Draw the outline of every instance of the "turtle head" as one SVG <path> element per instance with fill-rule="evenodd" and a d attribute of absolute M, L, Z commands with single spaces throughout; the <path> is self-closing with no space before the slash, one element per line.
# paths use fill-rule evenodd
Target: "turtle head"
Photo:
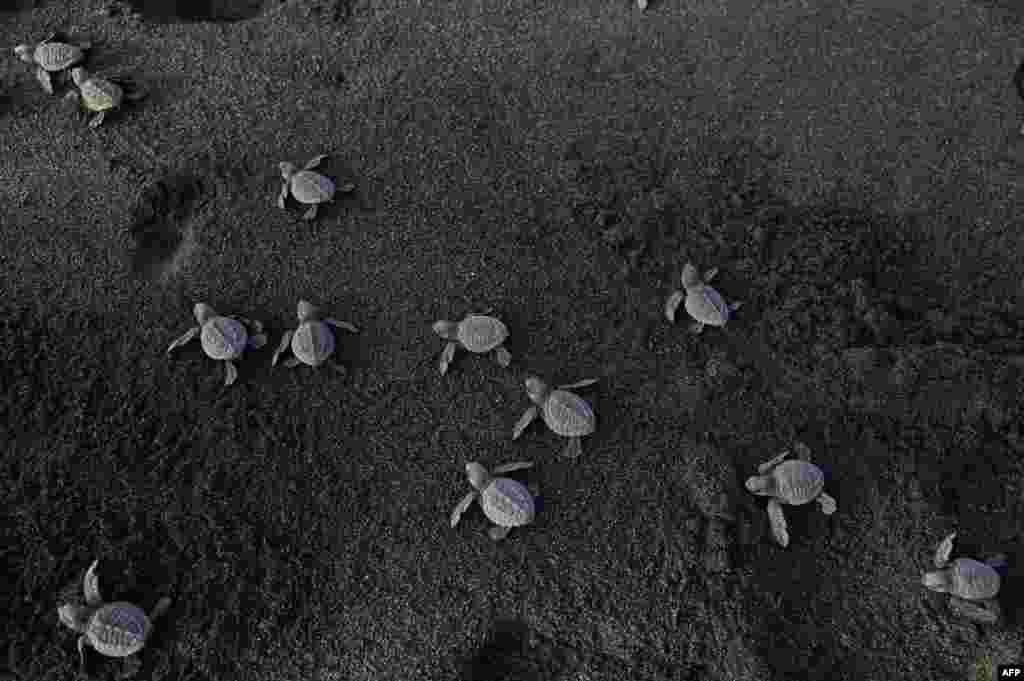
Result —
<path fill-rule="evenodd" d="M 33 63 L 33 47 L 26 44 L 22 44 L 15 47 L 14 50 L 15 55 L 22 61 L 28 63 Z"/>
<path fill-rule="evenodd" d="M 751 476 L 746 481 L 745 485 L 747 490 L 752 493 L 761 496 L 774 496 L 776 490 L 774 477 L 770 476 Z"/>
<path fill-rule="evenodd" d="M 61 623 L 75 631 L 84 632 L 94 609 L 86 606 L 71 604 L 65 604 L 58 609 L 59 618 Z"/>
<path fill-rule="evenodd" d="M 684 268 L 681 277 L 681 283 L 684 288 L 688 290 L 699 286 L 703 283 L 697 269 L 693 264 L 688 262 Z"/>
<path fill-rule="evenodd" d="M 482 490 L 491 478 L 490 474 L 485 467 L 477 462 L 470 462 L 466 464 L 466 472 L 470 483 L 473 488 L 478 490 Z"/>
<path fill-rule="evenodd" d="M 530 376 L 525 379 L 525 386 L 529 399 L 536 404 L 543 404 L 550 392 L 550 387 L 541 379 L 535 376 Z"/>
<path fill-rule="evenodd" d="M 458 323 L 445 320 L 439 320 L 433 324 L 433 331 L 442 338 L 449 340 L 453 340 L 457 338 Z"/>
<path fill-rule="evenodd" d="M 200 302 L 195 304 L 194 309 L 194 314 L 197 321 L 201 326 L 211 319 L 217 316 L 216 312 L 214 311 L 212 307 L 205 303 Z"/>
<path fill-rule="evenodd" d="M 284 180 L 290 180 L 292 176 L 295 172 L 295 167 L 292 163 L 288 162 L 281 162 L 278 164 L 281 173 Z"/>
<path fill-rule="evenodd" d="M 950 588 L 948 570 L 940 570 L 938 571 L 930 571 L 923 574 L 922 579 L 922 584 L 929 589 L 941 593 L 948 592 Z"/>
<path fill-rule="evenodd" d="M 319 311 L 316 306 L 304 300 L 300 300 L 297 307 L 297 315 L 300 322 L 304 323 L 309 321 L 313 321 L 319 318 Z"/>
<path fill-rule="evenodd" d="M 71 75 L 75 85 L 80 87 L 89 77 L 89 75 L 85 68 L 81 67 L 74 67 L 71 71 Z"/>

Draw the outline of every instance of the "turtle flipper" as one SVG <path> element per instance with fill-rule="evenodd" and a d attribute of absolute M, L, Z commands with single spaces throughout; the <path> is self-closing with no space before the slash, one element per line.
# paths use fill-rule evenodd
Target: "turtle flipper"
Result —
<path fill-rule="evenodd" d="M 564 448 L 562 454 L 564 458 L 575 460 L 582 454 L 581 438 L 577 437 L 570 437 L 568 442 Z"/>
<path fill-rule="evenodd" d="M 512 462 L 500 465 L 491 470 L 492 475 L 497 475 L 523 469 L 530 468 L 534 465 L 532 462 L 520 461 L 522 462 Z"/>
<path fill-rule="evenodd" d="M 100 605 L 103 601 L 98 585 L 98 577 L 96 573 L 96 569 L 99 562 L 97 558 L 90 566 L 87 570 L 83 579 L 83 588 L 84 596 L 88 605 L 94 607 Z"/>
<path fill-rule="evenodd" d="M 514 440 L 521 436 L 522 433 L 532 422 L 539 415 L 539 411 L 537 405 L 532 405 L 526 410 L 515 425 L 513 431 L 512 439 Z"/>
<path fill-rule="evenodd" d="M 503 346 L 499 346 L 495 351 L 495 358 L 499 365 L 503 367 L 507 367 L 510 365 L 512 358 L 510 352 Z"/>
<path fill-rule="evenodd" d="M 277 204 L 278 208 L 283 209 L 286 207 L 285 203 L 290 189 L 290 185 L 289 181 L 285 181 L 283 184 L 277 200 Z"/>
<path fill-rule="evenodd" d="M 309 221 L 313 220 L 316 216 L 318 211 L 318 204 L 312 204 L 305 212 L 302 216 L 304 220 Z"/>
<path fill-rule="evenodd" d="M 464 513 L 476 498 L 478 493 L 475 490 L 468 493 L 456 506 L 453 510 L 450 517 L 450 525 L 452 528 L 456 527 Z"/>
<path fill-rule="evenodd" d="M 758 470 L 759 474 L 765 475 L 770 471 L 785 458 L 789 455 L 789 450 L 786 450 L 769 460 L 759 465 Z"/>
<path fill-rule="evenodd" d="M 488 534 L 490 538 L 494 541 L 499 541 L 504 539 L 508 534 L 511 528 L 502 526 L 494 526 L 489 530 Z"/>
<path fill-rule="evenodd" d="M 45 92 L 50 95 L 54 94 L 54 90 L 50 74 L 41 66 L 39 66 L 36 71 L 36 77 Z"/>
<path fill-rule="evenodd" d="M 359 333 L 359 329 L 354 325 L 348 322 L 342 321 L 332 318 L 326 318 L 322 321 L 327 324 L 354 333 Z"/>
<path fill-rule="evenodd" d="M 197 326 L 191 328 L 184 334 L 177 339 L 167 348 L 166 353 L 169 354 L 178 347 L 194 339 L 199 334 L 201 327 Z"/>
<path fill-rule="evenodd" d="M 597 383 L 599 379 L 584 379 L 570 384 L 560 385 L 559 384 L 558 389 L 565 390 L 572 390 L 572 389 L 588 387 Z"/>
<path fill-rule="evenodd" d="M 276 366 L 280 355 L 287 349 L 291 341 L 294 331 L 290 330 L 283 333 L 281 340 L 272 357 L 272 366 Z"/>
<path fill-rule="evenodd" d="M 455 342 L 448 342 L 442 352 L 439 362 L 439 368 L 441 376 L 445 375 L 451 362 L 453 361 L 457 346 Z"/>
<path fill-rule="evenodd" d="M 716 276 L 719 271 L 717 267 L 713 267 L 708 270 L 703 274 L 702 278 L 704 282 L 709 282 Z"/>
<path fill-rule="evenodd" d="M 172 601 L 169 597 L 163 597 L 158 602 L 149 615 L 149 620 L 153 622 L 160 618 L 170 608 Z"/>
<path fill-rule="evenodd" d="M 225 364 L 225 386 L 227 387 L 232 385 L 237 380 L 238 374 L 237 369 L 232 361 L 228 360 L 224 360 Z"/>
<path fill-rule="evenodd" d="M 816 500 L 818 503 L 822 512 L 827 515 L 831 515 L 837 510 L 837 505 L 833 497 L 823 492 L 819 494 Z"/>
<path fill-rule="evenodd" d="M 665 315 L 669 322 L 674 323 L 675 321 L 676 313 L 679 306 L 685 298 L 685 292 L 676 290 L 670 295 L 665 306 Z"/>
<path fill-rule="evenodd" d="M 952 551 L 955 538 L 958 534 L 955 531 L 943 539 L 937 547 L 934 558 L 934 563 L 937 568 L 944 568 L 947 564 Z"/>
<path fill-rule="evenodd" d="M 789 543 L 788 526 L 781 504 L 776 499 L 772 499 L 767 506 L 767 510 L 773 537 L 778 544 L 783 547 L 787 547 Z"/>
<path fill-rule="evenodd" d="M 100 126 L 104 121 L 106 112 L 103 111 L 99 112 L 90 120 L 89 125 L 90 128 L 96 128 Z"/>
<path fill-rule="evenodd" d="M 319 166 L 322 161 L 327 157 L 327 154 L 323 154 L 313 158 L 304 165 L 304 170 L 310 170 Z"/>
<path fill-rule="evenodd" d="M 92 647 L 86 635 L 83 635 L 78 638 L 77 647 L 80 658 L 80 669 L 85 670 L 85 647 Z"/>
<path fill-rule="evenodd" d="M 996 599 L 990 599 L 979 601 L 972 601 L 951 595 L 949 602 L 950 610 L 956 614 L 983 624 L 994 624 L 998 622 L 1001 614 L 1001 609 Z"/>

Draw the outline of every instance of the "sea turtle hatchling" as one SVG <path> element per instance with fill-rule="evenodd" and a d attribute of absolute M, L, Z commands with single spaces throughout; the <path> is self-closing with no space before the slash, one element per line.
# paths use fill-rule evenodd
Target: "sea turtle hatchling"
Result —
<path fill-rule="evenodd" d="M 521 483 L 513 479 L 493 476 L 513 471 L 532 467 L 532 462 L 514 462 L 498 466 L 490 472 L 478 462 L 471 462 L 466 465 L 466 473 L 470 483 L 474 489 L 459 502 L 451 514 L 450 525 L 454 529 L 473 501 L 479 497 L 482 509 L 488 519 L 496 525 L 488 531 L 491 539 L 497 541 L 505 538 L 511 528 L 525 526 L 533 521 L 536 509 L 533 493 Z"/>
<path fill-rule="evenodd" d="M 22 44 L 15 47 L 14 51 L 17 57 L 23 61 L 37 66 L 36 73 L 37 79 L 48 94 L 54 94 L 54 89 L 51 74 L 66 70 L 81 62 L 85 56 L 85 51 L 89 49 L 91 43 L 80 43 L 76 45 L 54 40 L 56 33 L 51 33 L 47 38 L 35 45 Z"/>
<path fill-rule="evenodd" d="M 328 362 L 335 349 L 335 341 L 331 326 L 358 334 L 358 329 L 350 323 L 330 318 L 322 318 L 318 308 L 309 302 L 303 300 L 298 302 L 297 311 L 299 325 L 296 329 L 285 331 L 272 359 L 272 365 L 276 365 L 279 357 L 290 345 L 293 355 L 282 363 L 289 368 L 304 364 L 315 367 L 326 363 L 333 368 L 341 370 L 339 366 L 332 361 Z"/>
<path fill-rule="evenodd" d="M 933 591 L 950 594 L 949 605 L 954 612 L 981 623 L 992 624 L 999 620 L 1001 610 L 996 597 L 1001 587 L 1001 578 L 997 570 L 1006 566 L 1005 556 L 1001 554 L 989 558 L 982 562 L 967 557 L 949 561 L 956 533 L 951 533 L 938 545 L 933 561 L 938 570 L 924 573 L 922 577 L 922 585 Z"/>
<path fill-rule="evenodd" d="M 783 461 L 789 454 L 788 450 L 762 464 L 758 468 L 759 475 L 748 478 L 745 484 L 748 490 L 756 495 L 772 497 L 768 503 L 767 510 L 773 535 L 777 543 L 783 547 L 788 546 L 789 538 L 786 521 L 781 504 L 794 505 L 801 505 L 817 501 L 823 514 L 830 515 L 836 511 L 836 501 L 823 491 L 824 483 L 824 475 L 820 468 L 811 463 L 809 449 L 800 442 L 793 446 L 800 460 Z"/>
<path fill-rule="evenodd" d="M 212 359 L 223 361 L 226 366 L 225 386 L 231 386 L 237 378 L 237 370 L 233 363 L 246 349 L 255 349 L 265 345 L 267 338 L 259 321 L 237 316 L 233 318 L 219 315 L 206 303 L 196 303 L 194 307 L 194 315 L 199 325 L 191 328 L 169 346 L 166 352 L 170 354 L 173 350 L 200 335 L 203 351 Z M 251 328 L 255 333 L 251 336 L 247 328 Z"/>
<path fill-rule="evenodd" d="M 534 403 L 523 414 L 513 429 L 513 439 L 517 439 L 537 416 L 541 415 L 548 428 L 560 436 L 570 438 L 562 453 L 564 457 L 575 459 L 582 453 L 581 438 L 594 432 L 596 428 L 596 416 L 590 404 L 569 390 L 593 385 L 598 379 L 586 379 L 570 384 L 558 386 L 554 389 L 538 377 L 530 376 L 525 379 L 525 386 L 529 399 Z"/>
<path fill-rule="evenodd" d="M 108 113 L 118 108 L 124 100 L 135 101 L 143 99 L 147 96 L 147 91 L 128 81 L 116 81 L 92 75 L 82 67 L 75 67 L 72 71 L 72 78 L 78 89 L 70 91 L 65 95 L 65 99 L 77 101 L 87 111 L 95 114 L 89 122 L 89 126 L 95 128 L 102 124 Z"/>
<path fill-rule="evenodd" d="M 284 181 L 277 202 L 278 207 L 282 209 L 286 208 L 286 200 L 290 194 L 300 203 L 310 206 L 303 215 L 303 219 L 308 220 L 314 219 L 318 211 L 318 206 L 331 200 L 336 192 L 348 193 L 355 189 L 355 185 L 350 183 L 338 187 L 328 178 L 311 170 L 316 167 L 328 156 L 324 154 L 311 159 L 301 170 L 296 170 L 295 166 L 288 162 L 282 162 L 278 164 Z"/>
<path fill-rule="evenodd" d="M 162 597 L 148 616 L 135 604 L 119 601 L 105 604 L 99 591 L 96 570 L 99 561 L 94 561 L 85 574 L 83 587 L 86 605 L 64 604 L 58 610 L 59 621 L 64 625 L 82 634 L 78 639 L 78 649 L 81 668 L 85 665 L 84 652 L 86 647 L 91 647 L 104 656 L 122 658 L 131 656 L 142 650 L 153 628 L 153 623 L 170 608 L 171 598 Z M 132 658 L 137 666 L 138 659 Z"/>
<path fill-rule="evenodd" d="M 441 375 L 445 375 L 458 347 L 477 354 L 481 354 L 493 351 L 497 362 L 505 368 L 511 363 L 511 354 L 503 345 L 509 334 L 507 327 L 497 318 L 480 314 L 470 314 L 459 322 L 440 320 L 433 325 L 434 332 L 443 339 L 448 341 L 441 355 L 439 366 Z"/>
<path fill-rule="evenodd" d="M 681 276 L 682 290 L 675 290 L 666 301 L 665 313 L 668 320 L 674 323 L 677 309 L 685 298 L 685 309 L 695 321 L 689 328 L 695 333 L 700 333 L 705 325 L 724 326 L 731 317 L 733 312 L 741 307 L 742 302 L 727 303 L 719 292 L 707 284 L 718 272 L 717 268 L 709 269 L 702 278 L 697 268 L 691 263 L 686 263 Z"/>

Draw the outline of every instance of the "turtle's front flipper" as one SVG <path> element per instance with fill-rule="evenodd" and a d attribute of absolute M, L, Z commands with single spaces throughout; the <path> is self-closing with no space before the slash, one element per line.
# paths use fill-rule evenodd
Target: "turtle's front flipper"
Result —
<path fill-rule="evenodd" d="M 54 90 L 50 74 L 41 66 L 36 69 L 36 77 L 46 93 L 51 95 L 54 94 Z"/>
<path fill-rule="evenodd" d="M 488 533 L 490 538 L 494 541 L 499 541 L 504 539 L 508 534 L 511 528 L 509 527 L 495 526 L 490 529 Z"/>
<path fill-rule="evenodd" d="M 957 533 L 953 532 L 943 539 L 937 547 L 934 558 L 934 563 L 937 568 L 944 568 L 947 564 L 953 548 L 953 544 Z"/>
<path fill-rule="evenodd" d="M 995 599 L 991 599 L 979 601 L 972 601 L 960 598 L 955 596 L 951 596 L 949 602 L 950 610 L 956 614 L 980 623 L 987 624 L 994 624 L 998 622 L 1001 614 L 1001 609 L 998 603 Z"/>
<path fill-rule="evenodd" d="M 789 542 L 788 525 L 783 512 L 782 506 L 775 498 L 768 502 L 767 510 L 774 540 L 782 547 L 787 547 Z"/>
<path fill-rule="evenodd" d="M 577 437 L 570 437 L 569 441 L 563 450 L 562 454 L 564 458 L 575 460 L 582 454 L 581 438 Z"/>
<path fill-rule="evenodd" d="M 232 385 L 237 380 L 238 374 L 237 369 L 231 360 L 224 360 L 226 372 L 225 379 L 225 386 L 227 387 Z"/>
<path fill-rule="evenodd" d="M 190 328 L 187 332 L 177 339 L 167 348 L 166 353 L 170 354 L 172 350 L 194 339 L 198 334 L 202 327 L 197 326 Z"/>
<path fill-rule="evenodd" d="M 530 468 L 533 466 L 532 462 L 520 461 L 522 462 L 512 462 L 497 466 L 491 471 L 492 475 L 497 475 L 518 470 Z"/>
<path fill-rule="evenodd" d="M 475 499 L 478 493 L 474 490 L 466 495 L 456 506 L 451 513 L 450 521 L 450 525 L 452 528 L 456 527 L 465 511 L 466 511 Z"/>
<path fill-rule="evenodd" d="M 303 215 L 303 219 L 307 221 L 311 221 L 316 217 L 318 210 L 318 204 L 312 204 Z"/>
<path fill-rule="evenodd" d="M 837 510 L 837 505 L 834 499 L 829 495 L 823 492 L 819 494 L 816 500 L 818 503 L 822 512 L 827 515 L 831 515 Z"/>
<path fill-rule="evenodd" d="M 322 154 L 312 159 L 305 164 L 304 170 L 310 170 L 317 167 L 327 156 L 327 154 Z"/>
<path fill-rule="evenodd" d="M 789 455 L 789 450 L 786 450 L 769 460 L 759 465 L 758 470 L 759 474 L 764 475 L 770 471 L 780 462 Z"/>
<path fill-rule="evenodd" d="M 441 354 L 439 361 L 439 369 L 441 376 L 445 375 L 451 362 L 453 361 L 457 346 L 455 342 L 448 342 Z"/>
<path fill-rule="evenodd" d="M 326 318 L 322 321 L 332 326 L 346 330 L 353 333 L 358 333 L 359 331 L 357 327 L 351 323 L 337 320 L 333 318 Z"/>
<path fill-rule="evenodd" d="M 98 565 L 98 560 L 94 560 L 86 572 L 83 579 L 83 591 L 87 604 L 95 607 L 102 603 L 103 601 L 98 585 L 98 577 L 96 573 L 96 569 Z"/>
<path fill-rule="evenodd" d="M 507 367 L 510 365 L 512 358 L 510 352 L 503 346 L 499 346 L 495 351 L 495 358 L 499 365 L 503 367 Z"/>
<path fill-rule="evenodd" d="M 665 317 L 672 323 L 674 323 L 677 309 L 684 299 L 686 294 L 682 291 L 674 291 L 667 300 L 665 307 Z"/>
<path fill-rule="evenodd" d="M 101 111 L 96 114 L 89 123 L 89 127 L 96 128 L 100 126 L 104 121 L 106 112 Z"/>
<path fill-rule="evenodd" d="M 558 386 L 558 389 L 569 390 L 586 387 L 597 383 L 599 379 L 584 379 L 574 383 L 562 385 Z"/>
<path fill-rule="evenodd" d="M 285 181 L 283 184 L 277 200 L 277 204 L 278 208 L 284 209 L 286 207 L 285 202 L 287 198 L 290 188 L 289 182 Z"/>
<path fill-rule="evenodd" d="M 84 671 L 85 667 L 85 647 L 92 647 L 90 642 L 87 637 L 84 635 L 78 638 L 77 646 L 80 659 L 80 669 Z"/>
<path fill-rule="evenodd" d="M 294 332 L 290 330 L 284 333 L 279 344 L 272 357 L 272 366 L 276 366 L 279 357 L 288 347 L 291 341 Z"/>
<path fill-rule="evenodd" d="M 532 405 L 525 411 L 519 420 L 514 426 L 512 439 L 514 440 L 521 436 L 522 433 L 532 422 L 538 416 L 539 412 L 537 405 Z"/>

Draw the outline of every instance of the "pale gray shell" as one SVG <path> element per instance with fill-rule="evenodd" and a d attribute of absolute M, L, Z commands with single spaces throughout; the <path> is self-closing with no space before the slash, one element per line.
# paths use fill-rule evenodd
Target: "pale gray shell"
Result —
<path fill-rule="evenodd" d="M 323 363 L 335 350 L 335 340 L 332 332 L 328 325 L 318 320 L 301 323 L 292 336 L 291 347 L 293 354 L 303 363 L 312 366 L 317 366 Z"/>
<path fill-rule="evenodd" d="M 504 343 L 508 336 L 508 330 L 504 323 L 493 317 L 482 315 L 469 315 L 459 323 L 457 331 L 459 341 L 466 350 L 475 353 L 484 353 L 495 349 Z"/>
<path fill-rule="evenodd" d="M 950 583 L 950 593 L 965 599 L 976 600 L 992 598 L 998 594 L 1000 588 L 1001 580 L 997 571 L 985 563 L 966 558 L 959 558 L 952 562 L 948 567 Z"/>
<path fill-rule="evenodd" d="M 203 350 L 209 357 L 219 360 L 227 360 L 237 358 L 244 352 L 248 338 L 248 334 L 243 324 L 233 319 L 221 316 L 212 318 L 204 324 L 201 331 L 201 339 Z"/>
<path fill-rule="evenodd" d="M 91 78 L 80 84 L 79 88 L 83 105 L 86 109 L 96 112 L 111 110 L 119 106 L 123 99 L 123 89 L 115 83 L 99 78 Z"/>
<path fill-rule="evenodd" d="M 84 59 L 84 53 L 78 46 L 56 42 L 54 43 L 44 43 L 36 47 L 32 57 L 38 65 L 47 71 L 60 71 L 71 67 Z"/>
<path fill-rule="evenodd" d="M 781 462 L 773 469 L 772 474 L 776 483 L 776 498 L 781 502 L 792 505 L 799 505 L 809 503 L 818 497 L 824 488 L 824 473 L 816 466 L 808 462 L 795 460 Z"/>
<path fill-rule="evenodd" d="M 301 170 L 292 175 L 290 181 L 290 189 L 294 198 L 301 203 L 308 204 L 318 204 L 327 202 L 332 198 L 336 190 L 334 183 L 328 178 L 315 172 L 307 170 Z"/>
<path fill-rule="evenodd" d="M 596 417 L 589 403 L 573 393 L 562 390 L 553 390 L 549 395 L 542 408 L 542 415 L 545 422 L 552 431 L 559 435 L 566 437 L 580 437 L 594 433 L 596 426 Z"/>
<path fill-rule="evenodd" d="M 112 657 L 123 657 L 134 654 L 144 647 L 149 626 L 149 621 L 146 615 L 139 607 L 127 602 L 115 602 L 101 606 L 89 620 L 85 634 L 92 645 L 99 653 Z"/>
<path fill-rule="evenodd" d="M 486 516 L 495 524 L 504 527 L 516 527 L 529 524 L 533 520 L 535 513 L 534 499 L 527 488 L 516 480 L 501 477 L 493 479 L 485 488 L 480 497 L 480 504 Z"/>
<path fill-rule="evenodd" d="M 724 326 L 730 317 L 730 310 L 728 305 L 716 289 L 706 285 L 699 288 L 688 291 L 685 300 L 685 309 L 694 319 L 705 324 L 715 326 Z"/>

